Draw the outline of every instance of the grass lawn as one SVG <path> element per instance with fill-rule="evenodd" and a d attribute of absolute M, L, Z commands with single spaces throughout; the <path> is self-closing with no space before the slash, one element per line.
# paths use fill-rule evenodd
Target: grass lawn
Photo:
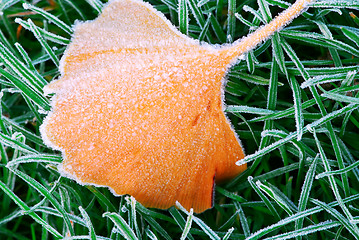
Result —
<path fill-rule="evenodd" d="M 246 156 L 240 163 L 248 163 L 248 169 L 230 182 L 216 186 L 214 207 L 199 215 L 174 206 L 167 210 L 147 209 L 130 196 L 115 197 L 108 189 L 91 186 L 82 186 L 58 173 L 57 167 L 62 160 L 61 153 L 48 148 L 42 140 L 39 129 L 50 108 L 50 96 L 45 96 L 42 89 L 46 84 L 59 77 L 59 61 L 71 39 L 75 20 L 91 20 L 98 16 L 105 2 L 98 0 L 6 0 L 0 2 L 0 85 L 1 89 L 0 148 L 0 239 L 129 239 L 359 239 L 359 83 L 359 2 L 355 0 L 317 0 L 308 10 L 283 29 L 245 55 L 228 73 L 225 91 L 226 111 L 244 147 Z M 294 2 L 275 0 L 177 0 L 149 0 L 151 4 L 160 11 L 180 30 L 193 38 L 214 44 L 230 43 L 252 32 Z"/>

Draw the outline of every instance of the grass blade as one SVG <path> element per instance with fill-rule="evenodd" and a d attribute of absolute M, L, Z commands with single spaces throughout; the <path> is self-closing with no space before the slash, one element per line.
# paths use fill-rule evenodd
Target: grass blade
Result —
<path fill-rule="evenodd" d="M 39 8 L 27 3 L 23 3 L 23 7 L 24 9 L 33 11 L 41 15 L 47 19 L 49 21 L 55 24 L 56 25 L 68 34 L 70 35 L 73 33 L 73 29 L 64 22 L 55 16 L 47 12 L 40 8 Z"/>
<path fill-rule="evenodd" d="M 108 213 L 104 213 L 103 216 L 106 217 L 110 218 L 111 220 L 116 226 L 120 232 L 123 237 L 128 240 L 136 240 L 138 239 L 135 234 L 130 227 L 126 222 L 119 214 L 107 212 Z"/>
<path fill-rule="evenodd" d="M 184 240 L 186 239 L 189 232 L 191 228 L 193 216 L 193 209 L 190 209 L 190 211 L 187 217 L 187 220 L 183 231 L 181 236 L 180 240 Z"/>
<path fill-rule="evenodd" d="M 188 35 L 188 11 L 187 4 L 186 0 L 179 0 L 178 18 L 179 20 L 179 28 L 182 33 L 186 35 Z"/>
<path fill-rule="evenodd" d="M 90 218 L 85 210 L 80 206 L 79 209 L 88 229 L 89 229 L 89 235 L 91 240 L 95 240 L 97 239 L 96 236 L 95 231 Z"/>
<path fill-rule="evenodd" d="M 30 216 L 32 218 L 38 223 L 42 225 L 43 227 L 57 238 L 63 238 L 63 237 L 57 230 L 52 227 L 46 222 L 42 219 L 29 208 L 17 195 L 13 192 L 1 181 L 0 182 L 0 186 L 1 190 L 9 196 L 22 210 L 26 212 L 26 214 Z"/>

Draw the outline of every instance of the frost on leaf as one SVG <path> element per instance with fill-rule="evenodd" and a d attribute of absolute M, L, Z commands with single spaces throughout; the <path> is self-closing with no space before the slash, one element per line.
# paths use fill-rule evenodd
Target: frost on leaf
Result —
<path fill-rule="evenodd" d="M 90 184 L 109 187 L 116 195 L 130 194 L 147 207 L 166 208 L 174 205 L 177 200 L 187 209 L 194 208 L 194 212 L 202 212 L 212 206 L 214 181 L 219 182 L 232 178 L 244 170 L 246 165 L 238 166 L 234 163 L 243 158 L 244 154 L 241 146 L 223 111 L 222 81 L 228 67 L 244 52 L 252 48 L 275 30 L 278 24 L 269 29 L 262 28 L 257 35 L 253 34 L 229 46 L 218 48 L 198 42 L 183 35 L 149 4 L 136 0 L 120 0 L 109 3 L 97 20 L 76 24 L 74 38 L 61 61 L 61 78 L 45 87 L 45 92 L 55 94 L 52 103 L 53 110 L 48 116 L 41 128 L 43 138 L 50 147 L 63 151 L 64 161 L 60 170 L 63 175 L 74 179 L 81 184 Z"/>

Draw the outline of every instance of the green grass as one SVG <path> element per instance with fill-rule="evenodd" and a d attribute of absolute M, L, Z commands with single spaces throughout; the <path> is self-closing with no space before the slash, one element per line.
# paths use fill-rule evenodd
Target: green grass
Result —
<path fill-rule="evenodd" d="M 178 207 L 167 210 L 147 209 L 128 196 L 115 197 L 106 189 L 80 185 L 59 175 L 56 167 L 62 160 L 60 154 L 46 147 L 39 134 L 39 128 L 50 107 L 50 99 L 43 94 L 43 86 L 59 76 L 58 63 L 73 33 L 71 26 L 76 19 L 84 20 L 95 19 L 104 4 L 99 0 L 74 1 L 70 0 L 36 1 L 36 6 L 23 4 L 22 0 L 0 1 L 0 62 L 1 110 L 0 129 L 0 239 L 50 239 L 67 237 L 71 239 L 299 239 L 359 239 L 359 100 L 358 96 L 359 58 L 359 2 L 350 0 L 329 1 L 319 0 L 305 13 L 281 31 L 252 51 L 229 72 L 226 93 L 227 112 L 246 150 L 247 157 L 240 162 L 248 162 L 248 170 L 229 183 L 217 187 L 214 208 L 198 215 Z M 256 27 L 270 19 L 289 4 L 276 0 L 241 1 L 229 0 L 150 0 L 151 4 L 164 13 L 184 34 L 211 43 L 228 43 L 246 35 Z"/>

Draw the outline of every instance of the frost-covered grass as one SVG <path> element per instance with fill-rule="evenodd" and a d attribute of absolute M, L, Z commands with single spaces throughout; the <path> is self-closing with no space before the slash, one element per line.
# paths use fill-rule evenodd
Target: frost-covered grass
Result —
<path fill-rule="evenodd" d="M 359 4 L 356 0 L 317 1 L 312 8 L 279 33 L 252 51 L 228 73 L 226 92 L 227 111 L 247 153 L 248 170 L 232 181 L 216 188 L 215 208 L 198 215 L 180 208 L 166 210 L 146 209 L 129 197 L 114 197 L 107 189 L 81 186 L 70 180 L 59 176 L 56 167 L 62 160 L 60 154 L 45 147 L 39 134 L 39 127 L 50 108 L 48 97 L 44 96 L 42 87 L 60 74 L 57 66 L 72 32 L 71 25 L 75 19 L 93 19 L 100 12 L 103 3 L 99 0 L 81 0 L 33 1 L 36 5 L 21 5 L 26 1 L 9 0 L 0 2 L 0 81 L 1 86 L 0 153 L 0 239 L 50 239 L 67 237 L 71 239 L 295 239 L 359 239 L 359 111 L 358 85 L 359 69 Z M 185 34 L 212 43 L 227 43 L 246 35 L 263 22 L 268 20 L 289 4 L 276 0 L 241 1 L 211 0 L 154 0 L 150 3 L 164 13 Z"/>

